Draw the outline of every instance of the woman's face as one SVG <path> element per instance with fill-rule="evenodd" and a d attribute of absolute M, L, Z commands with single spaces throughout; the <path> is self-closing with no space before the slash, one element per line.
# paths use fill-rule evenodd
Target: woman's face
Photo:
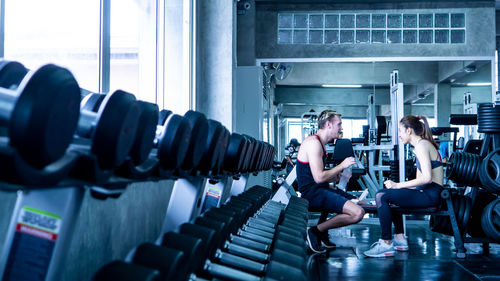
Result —
<path fill-rule="evenodd" d="M 411 129 L 410 128 L 406 128 L 400 123 L 398 127 L 398 132 L 399 138 L 403 144 L 408 144 L 410 141 L 410 133 Z"/>

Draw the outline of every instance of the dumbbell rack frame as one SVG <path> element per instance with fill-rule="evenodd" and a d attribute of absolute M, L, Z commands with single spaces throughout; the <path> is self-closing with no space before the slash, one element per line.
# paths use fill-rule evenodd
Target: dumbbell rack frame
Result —
<path fill-rule="evenodd" d="M 53 188 L 21 190 L 17 191 L 17 201 L 9 225 L 3 250 L 0 260 L 0 275 L 3 281 L 16 280 L 16 276 L 21 276 L 25 279 L 38 280 L 60 280 L 60 275 L 62 263 L 65 259 L 74 229 L 85 190 L 81 187 L 57 187 Z"/>

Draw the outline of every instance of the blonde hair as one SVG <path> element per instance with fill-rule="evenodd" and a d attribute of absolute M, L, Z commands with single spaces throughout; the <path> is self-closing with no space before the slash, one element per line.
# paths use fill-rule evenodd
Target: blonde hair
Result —
<path fill-rule="evenodd" d="M 337 113 L 336 111 L 330 110 L 325 110 L 321 112 L 318 118 L 318 127 L 319 129 L 323 129 L 327 121 L 332 121 L 335 116 L 341 117 L 341 114 Z"/>

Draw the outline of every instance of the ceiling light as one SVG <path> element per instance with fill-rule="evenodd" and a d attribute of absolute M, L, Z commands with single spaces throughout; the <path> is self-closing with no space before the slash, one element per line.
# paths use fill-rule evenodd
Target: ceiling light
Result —
<path fill-rule="evenodd" d="M 324 84 L 320 86 L 325 87 L 329 87 L 346 88 L 360 88 L 363 86 L 361 85 L 336 85 L 328 84 Z"/>
<path fill-rule="evenodd" d="M 470 86 L 491 86 L 491 83 L 489 82 L 480 82 L 478 83 L 468 83 L 465 85 Z"/>

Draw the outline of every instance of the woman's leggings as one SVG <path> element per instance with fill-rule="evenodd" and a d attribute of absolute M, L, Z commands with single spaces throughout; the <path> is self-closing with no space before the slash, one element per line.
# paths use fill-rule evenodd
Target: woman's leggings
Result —
<path fill-rule="evenodd" d="M 403 227 L 402 214 L 393 214 L 389 205 L 390 204 L 396 205 L 403 208 L 422 208 L 438 206 L 440 205 L 440 194 L 442 190 L 442 186 L 434 182 L 411 189 L 406 188 L 396 189 L 385 189 L 378 191 L 375 197 L 382 233 L 382 239 L 387 240 L 392 240 L 391 225 L 393 221 L 395 228 L 395 234 L 400 234 L 404 232 Z"/>

